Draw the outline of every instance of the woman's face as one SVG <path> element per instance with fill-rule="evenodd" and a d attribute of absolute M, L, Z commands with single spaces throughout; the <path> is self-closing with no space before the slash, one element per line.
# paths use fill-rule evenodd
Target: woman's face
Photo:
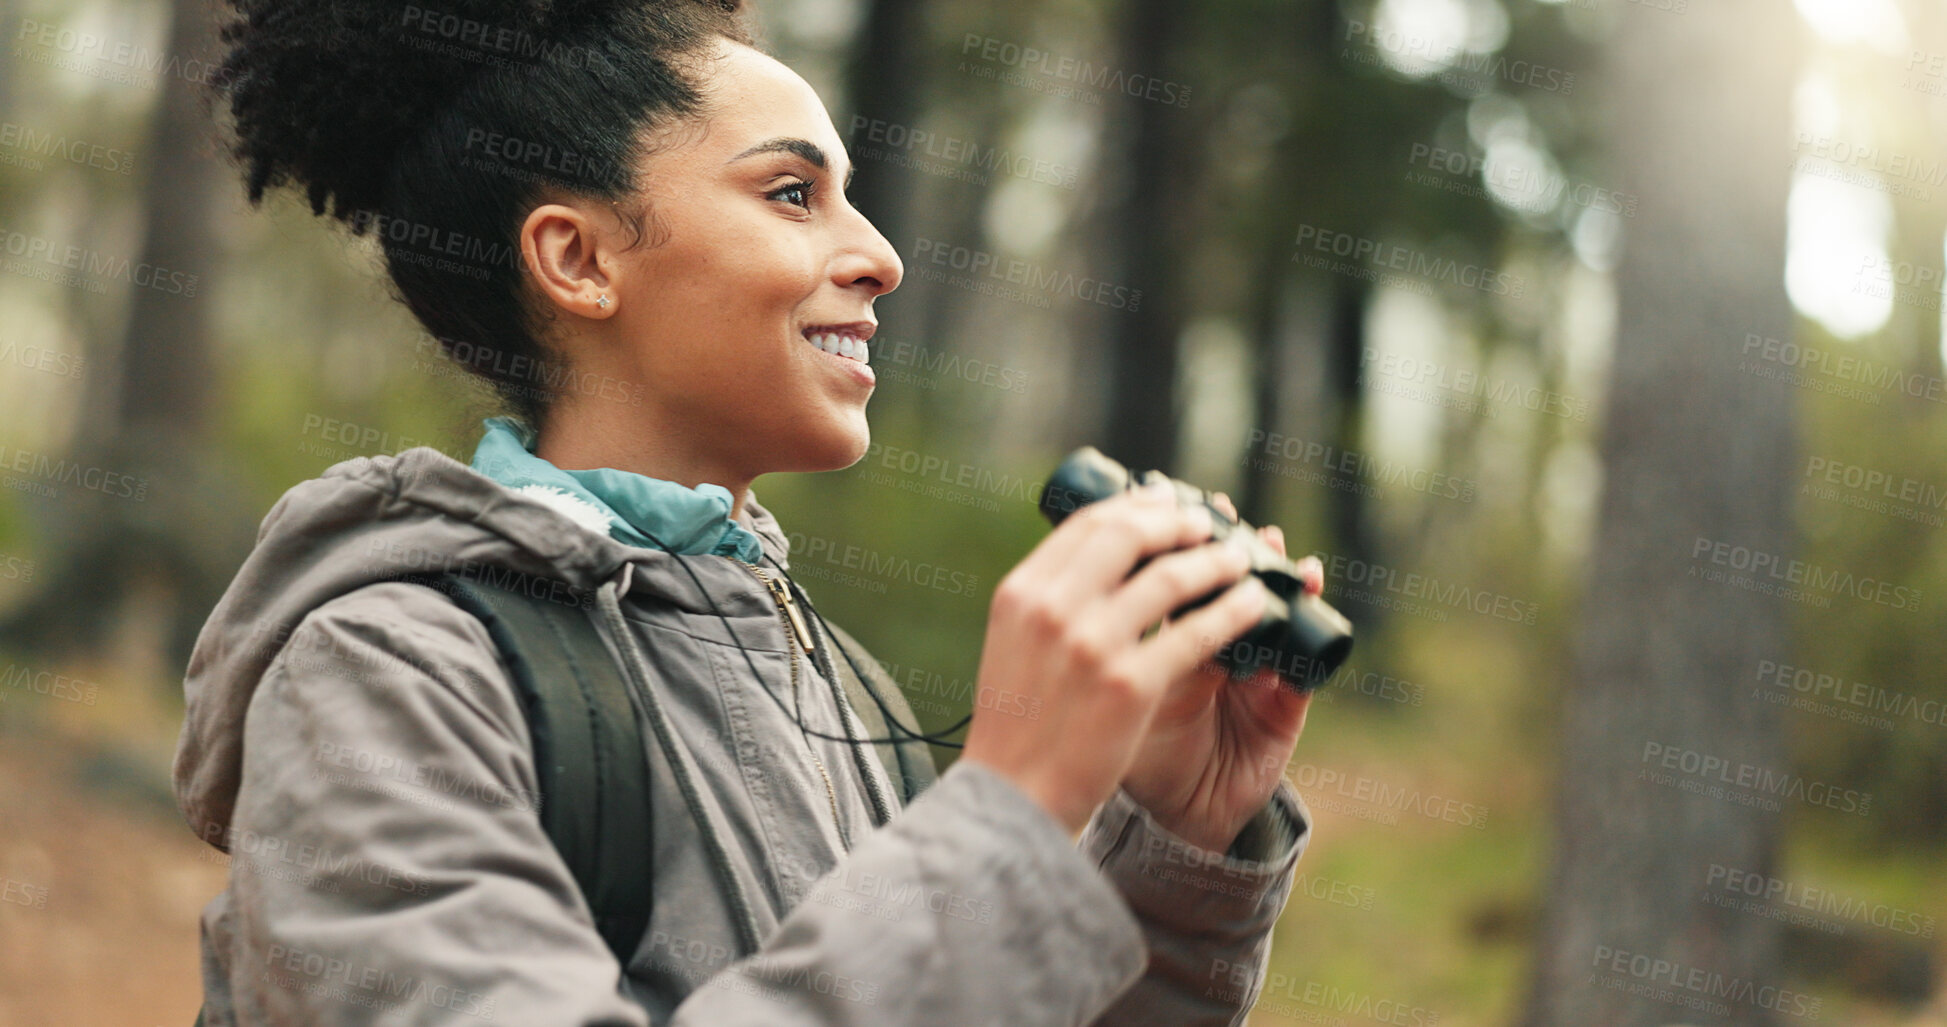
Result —
<path fill-rule="evenodd" d="M 843 468 L 863 457 L 870 436 L 864 412 L 875 382 L 868 363 L 821 350 L 814 337 L 849 348 L 864 342 L 876 328 L 873 300 L 897 287 L 904 271 L 895 249 L 843 195 L 851 167 L 842 142 L 813 88 L 787 67 L 750 47 L 721 40 L 703 78 L 707 113 L 664 130 L 641 165 L 642 200 L 649 212 L 643 244 L 616 252 L 615 308 L 607 324 L 625 369 L 656 407 L 653 426 L 728 475 Z"/>

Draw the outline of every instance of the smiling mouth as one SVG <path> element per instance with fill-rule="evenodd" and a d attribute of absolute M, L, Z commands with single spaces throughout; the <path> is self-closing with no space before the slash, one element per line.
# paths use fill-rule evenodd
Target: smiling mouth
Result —
<path fill-rule="evenodd" d="M 845 325 L 841 326 L 816 326 L 806 329 L 803 334 L 807 341 L 820 350 L 847 359 L 869 364 L 869 339 L 874 325 Z"/>

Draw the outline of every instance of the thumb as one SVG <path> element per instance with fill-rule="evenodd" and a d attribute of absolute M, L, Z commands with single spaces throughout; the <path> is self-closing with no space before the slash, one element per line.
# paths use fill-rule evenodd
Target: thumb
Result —
<path fill-rule="evenodd" d="M 1265 733 L 1282 741 L 1294 742 L 1302 732 L 1314 693 L 1311 689 L 1300 692 L 1292 688 L 1274 671 L 1264 669 L 1233 690 L 1252 721 L 1259 726 Z"/>

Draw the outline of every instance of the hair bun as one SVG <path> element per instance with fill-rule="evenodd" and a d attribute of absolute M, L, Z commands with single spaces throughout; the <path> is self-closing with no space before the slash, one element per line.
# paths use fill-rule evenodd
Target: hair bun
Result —
<path fill-rule="evenodd" d="M 269 189 L 291 182 L 305 187 L 314 212 L 349 220 L 356 212 L 380 209 L 394 155 L 467 85 L 485 72 L 528 64 L 600 58 L 596 50 L 566 42 L 578 31 L 642 6 L 641 0 L 437 0 L 427 4 L 361 0 L 226 0 L 235 13 L 221 31 L 227 48 L 218 90 L 232 114 L 235 148 L 253 204 Z M 735 13 L 740 0 L 686 0 Z"/>

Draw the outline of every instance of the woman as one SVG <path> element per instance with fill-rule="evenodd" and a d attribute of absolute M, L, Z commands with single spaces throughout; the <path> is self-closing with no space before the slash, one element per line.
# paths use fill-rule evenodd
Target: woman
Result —
<path fill-rule="evenodd" d="M 1262 595 L 1208 522 L 1156 494 L 1115 497 L 1069 517 L 998 584 L 963 757 L 905 808 L 869 751 L 829 665 L 830 636 L 797 617 L 783 531 L 750 489 L 761 473 L 845 468 L 866 452 L 873 300 L 900 283 L 899 256 L 843 196 L 849 161 L 826 111 L 803 80 L 754 47 L 735 4 L 680 0 L 457 2 L 438 10 L 366 0 L 234 0 L 224 90 L 252 199 L 286 182 L 305 188 L 316 210 L 379 235 L 398 294 L 450 353 L 497 386 L 515 416 L 490 419 L 470 467 L 429 448 L 343 462 L 286 493 L 200 638 L 185 680 L 189 707 L 175 767 L 179 802 L 199 835 L 233 854 L 230 883 L 202 917 L 207 1023 L 824 1024 L 1241 1023 L 1309 828 L 1282 774 L 1307 706 L 1267 674 L 1233 686 L 1205 658 L 1256 620 Z M 538 815 L 532 742 L 506 665 L 480 621 L 404 572 L 488 570 L 528 574 L 592 597 L 604 644 L 661 707 L 682 752 L 650 784 L 652 917 L 626 960 L 612 955 Z M 1184 601 L 1228 585 L 1221 599 L 1148 632 Z"/>

